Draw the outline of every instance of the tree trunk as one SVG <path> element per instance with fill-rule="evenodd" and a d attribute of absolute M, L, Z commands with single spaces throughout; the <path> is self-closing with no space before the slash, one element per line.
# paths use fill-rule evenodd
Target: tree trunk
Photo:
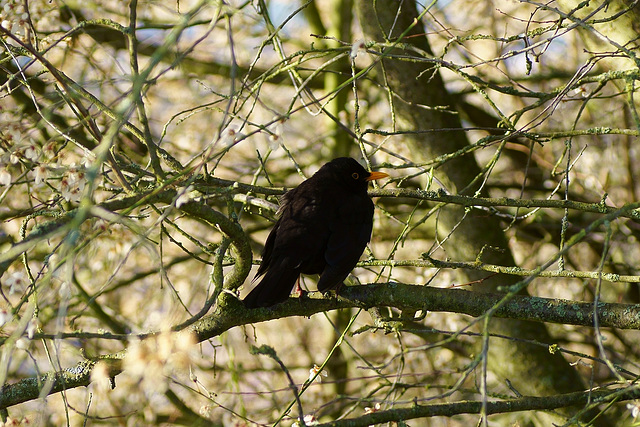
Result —
<path fill-rule="evenodd" d="M 427 161 L 441 155 L 454 152 L 468 145 L 458 115 L 451 111 L 453 103 L 434 63 L 400 60 L 387 57 L 382 62 L 381 82 L 392 94 L 398 131 L 408 131 L 402 137 L 413 153 L 415 161 Z M 581 378 L 560 354 L 551 354 L 546 348 L 503 339 L 491 339 L 488 366 L 498 377 L 509 381 L 521 394 L 545 396 L 585 389 Z M 441 211 L 437 233 L 444 240 L 444 248 L 452 260 L 475 260 L 483 247 L 487 247 L 481 257 L 484 262 L 502 265 L 515 265 L 507 239 L 496 217 L 470 213 L 465 216 L 463 207 L 447 206 Z M 418 15 L 414 1 L 392 2 L 400 7 L 399 11 L 387 2 L 373 2 L 369 0 L 356 0 L 358 17 L 367 41 L 394 42 L 414 21 Z M 480 187 L 470 184 L 482 171 L 471 153 L 451 160 L 434 171 L 450 193 L 473 194 Z M 490 332 L 549 343 L 553 342 L 544 324 L 493 318 L 490 323 Z M 410 44 L 430 55 L 431 51 L 422 26 L 419 22 L 406 35 L 401 44 Z M 517 278 L 501 275 L 491 277 L 474 286 L 474 290 L 482 292 L 496 291 L 498 286 L 514 284 Z M 466 271 L 463 280 L 472 281 L 485 278 L 487 273 Z M 416 52 L 397 48 L 388 53 L 395 55 L 416 56 Z M 573 408 L 562 415 L 571 415 L 577 411 Z M 433 129 L 442 131 L 416 133 L 411 131 L 428 131 Z"/>

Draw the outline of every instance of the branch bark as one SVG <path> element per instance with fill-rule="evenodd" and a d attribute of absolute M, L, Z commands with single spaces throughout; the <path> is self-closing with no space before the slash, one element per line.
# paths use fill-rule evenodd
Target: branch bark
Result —
<path fill-rule="evenodd" d="M 295 316 L 307 317 L 322 312 L 351 307 L 362 308 L 387 306 L 403 310 L 462 313 L 477 317 L 483 316 L 505 298 L 504 294 L 480 293 L 457 289 L 448 289 L 393 283 L 384 283 L 343 288 L 338 296 L 326 296 L 316 292 L 309 293 L 307 297 L 299 299 L 294 298 L 274 308 L 246 310 L 240 301 L 227 293 L 222 293 L 214 312 L 195 322 L 188 329 L 196 334 L 198 342 L 208 340 L 238 326 Z M 595 312 L 597 314 L 600 327 L 612 327 L 622 329 L 640 329 L 640 305 L 609 303 L 599 303 L 596 312 L 593 303 L 514 295 L 492 314 L 497 318 L 505 318 L 593 327 Z M 40 377 L 27 378 L 4 386 L 0 392 L 0 410 L 41 397 L 43 393 L 47 395 L 77 387 L 89 385 L 94 361 L 85 360 L 63 371 L 46 373 Z M 33 339 L 97 338 L 101 336 L 81 332 L 53 334 L 35 334 Z M 116 376 L 121 372 L 120 363 L 124 353 L 117 353 L 99 358 L 109 363 L 111 375 Z M 138 338 L 143 339 L 153 334 L 121 336 L 109 334 L 103 338 Z M 568 401 L 567 406 L 585 401 L 579 399 L 575 401 Z M 542 409 L 557 408 L 553 406 Z"/>

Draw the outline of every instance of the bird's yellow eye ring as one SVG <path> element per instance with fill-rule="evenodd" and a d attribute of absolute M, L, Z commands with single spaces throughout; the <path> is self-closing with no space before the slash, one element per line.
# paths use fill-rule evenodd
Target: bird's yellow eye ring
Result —
<path fill-rule="evenodd" d="M 358 173 L 354 173 L 350 176 L 352 176 L 352 178 L 357 180 L 358 178 L 359 180 L 359 175 Z"/>

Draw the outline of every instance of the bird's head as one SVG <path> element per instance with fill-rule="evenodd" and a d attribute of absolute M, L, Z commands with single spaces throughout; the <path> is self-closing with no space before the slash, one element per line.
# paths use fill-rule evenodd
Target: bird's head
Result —
<path fill-rule="evenodd" d="M 352 158 L 348 157 L 341 157 L 332 160 L 323 166 L 318 172 L 319 173 L 330 175 L 340 182 L 348 188 L 356 192 L 366 192 L 368 182 L 390 176 L 382 172 L 368 172 L 362 165 Z"/>

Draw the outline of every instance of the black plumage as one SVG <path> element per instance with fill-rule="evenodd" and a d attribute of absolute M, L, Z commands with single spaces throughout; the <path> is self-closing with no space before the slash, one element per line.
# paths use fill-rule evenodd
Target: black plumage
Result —
<path fill-rule="evenodd" d="M 355 266 L 371 236 L 374 206 L 367 193 L 368 182 L 388 176 L 380 172 L 367 172 L 354 158 L 342 157 L 323 165 L 314 175 L 282 196 L 278 219 L 266 241 L 261 264 L 254 279 L 264 276 L 257 286 L 243 299 L 247 308 L 268 307 L 284 301 L 288 298 L 300 274 L 321 274 L 317 286 L 319 291 L 330 290 L 340 285 Z"/>

